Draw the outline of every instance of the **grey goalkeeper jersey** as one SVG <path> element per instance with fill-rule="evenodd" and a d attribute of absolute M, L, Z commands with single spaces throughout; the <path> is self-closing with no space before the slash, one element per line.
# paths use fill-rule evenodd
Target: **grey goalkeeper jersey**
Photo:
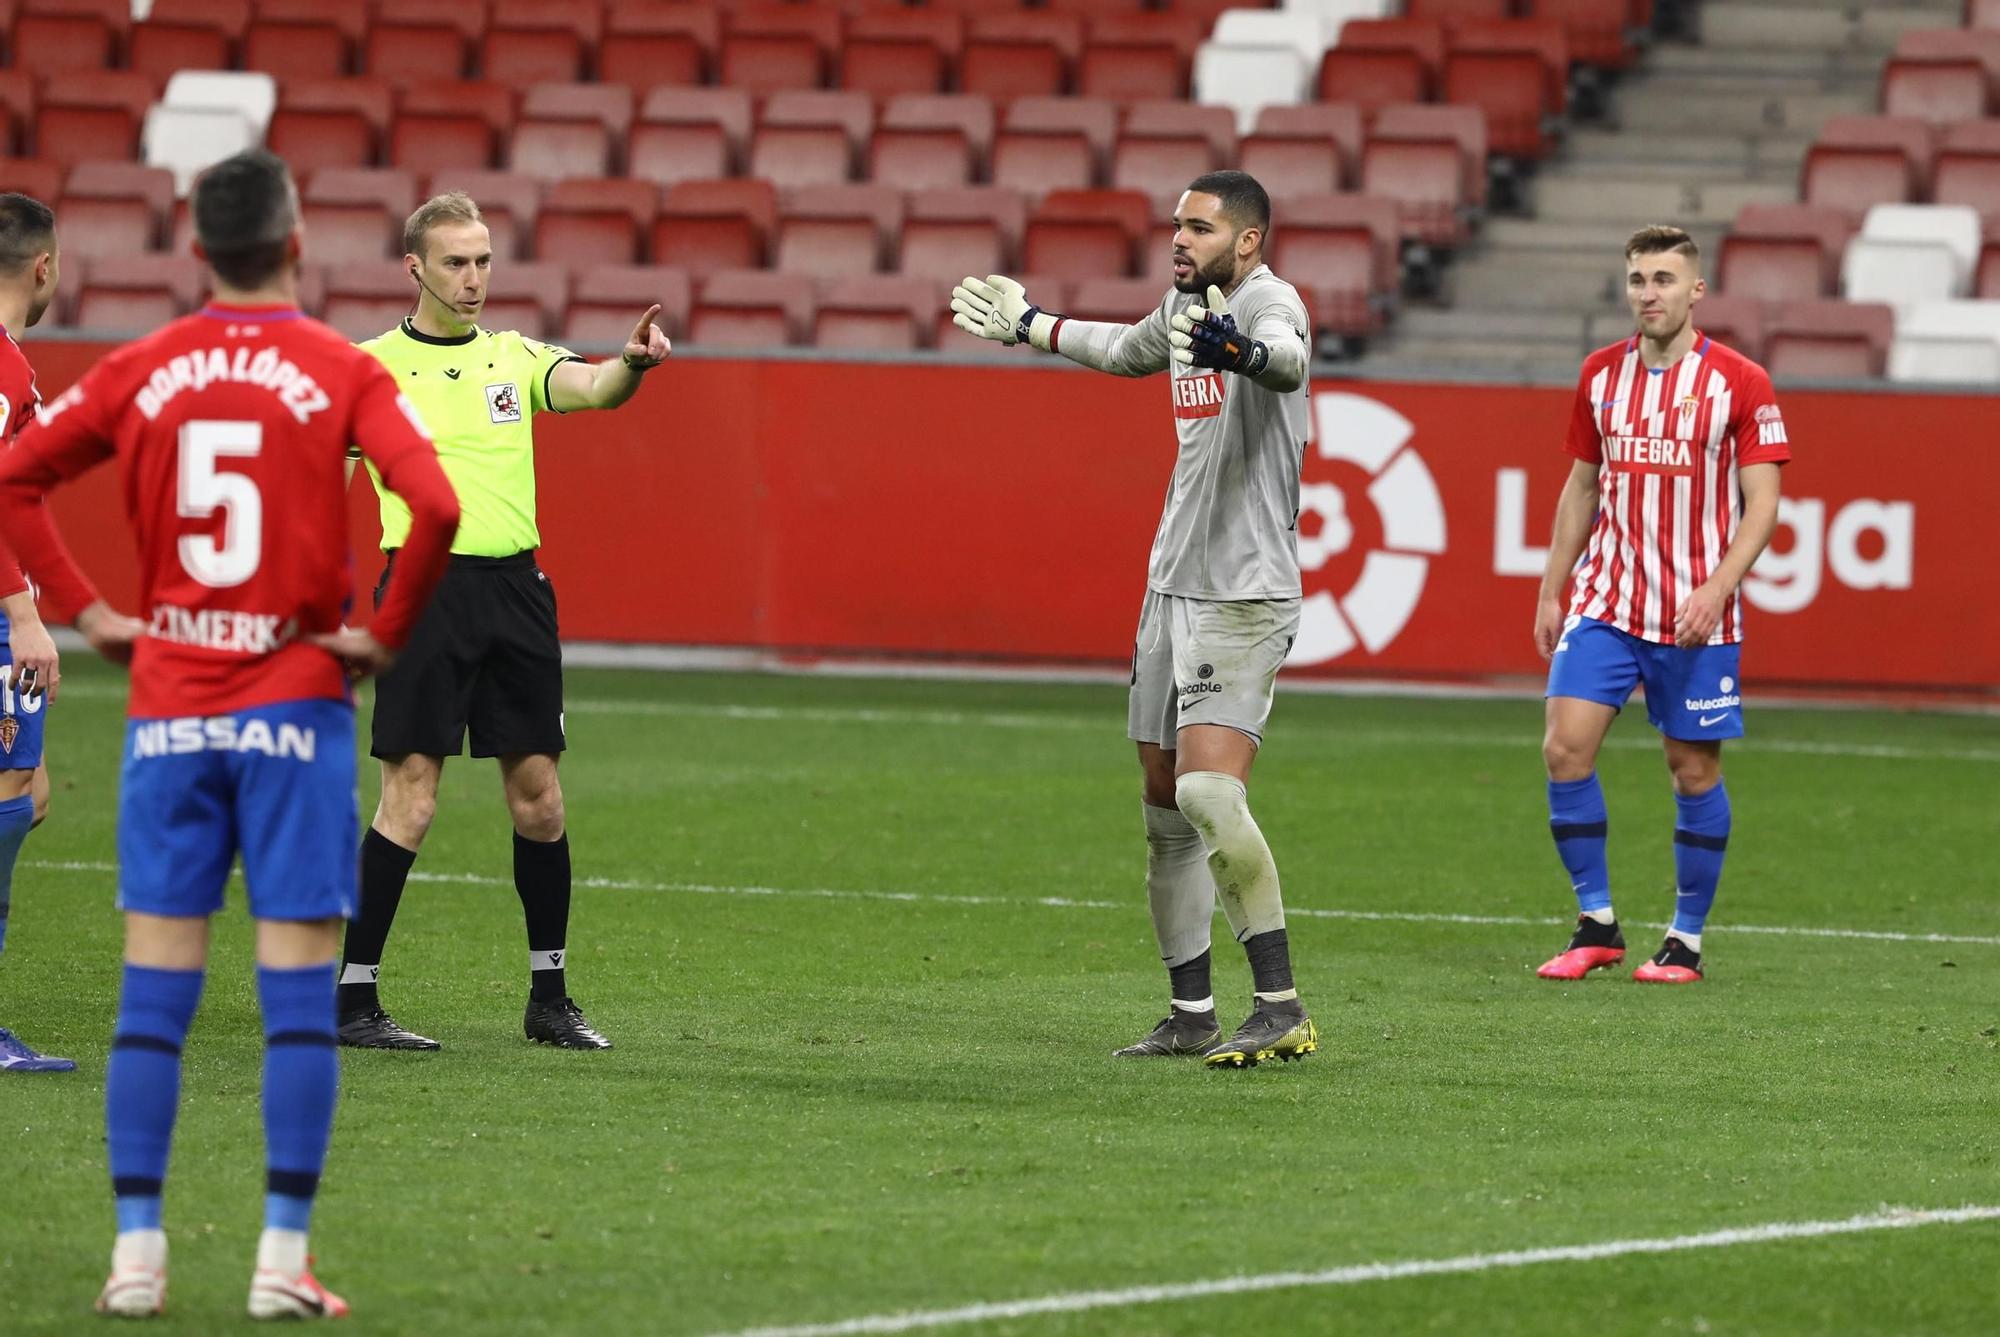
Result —
<path fill-rule="evenodd" d="M 1187 366 L 1172 361 L 1169 335 L 1171 318 L 1204 298 L 1171 290 L 1158 309 L 1131 326 L 1065 322 L 1056 335 L 1056 351 L 1119 375 L 1138 376 L 1168 370 L 1171 409 L 1178 439 L 1178 454 L 1149 562 L 1148 587 L 1163 594 L 1220 601 L 1300 597 L 1301 586 L 1296 537 L 1301 468 L 1309 421 L 1307 314 L 1295 289 L 1261 264 L 1227 298 L 1239 329 L 1272 347 L 1271 370 L 1295 369 L 1297 388 L 1279 391 L 1237 375 Z"/>

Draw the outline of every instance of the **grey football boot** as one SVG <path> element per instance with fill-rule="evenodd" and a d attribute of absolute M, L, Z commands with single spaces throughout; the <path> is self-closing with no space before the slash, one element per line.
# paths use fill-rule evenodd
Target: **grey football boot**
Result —
<path fill-rule="evenodd" d="M 1204 1053 L 1219 1039 L 1220 1033 L 1214 1010 L 1194 1013 L 1175 1007 L 1148 1035 L 1136 1043 L 1114 1051 L 1114 1057 L 1190 1056 Z"/>
<path fill-rule="evenodd" d="M 1281 1002 L 1255 1001 L 1253 1011 L 1230 1039 L 1213 1046 L 1206 1051 L 1203 1063 L 1210 1067 L 1253 1067 L 1266 1059 L 1277 1058 L 1283 1062 L 1302 1057 L 1318 1049 L 1317 1028 L 1299 1001 L 1295 999 Z"/>

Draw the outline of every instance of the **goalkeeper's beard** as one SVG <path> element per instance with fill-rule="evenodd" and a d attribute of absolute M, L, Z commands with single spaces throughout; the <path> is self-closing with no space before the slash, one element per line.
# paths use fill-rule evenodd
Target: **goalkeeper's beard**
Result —
<path fill-rule="evenodd" d="M 1173 280 L 1173 287 L 1179 292 L 1193 294 L 1205 294 L 1210 285 L 1220 287 L 1226 295 L 1232 290 L 1237 280 L 1236 257 L 1232 254 L 1225 254 L 1206 268 L 1196 266 L 1185 280 L 1177 278 Z"/>

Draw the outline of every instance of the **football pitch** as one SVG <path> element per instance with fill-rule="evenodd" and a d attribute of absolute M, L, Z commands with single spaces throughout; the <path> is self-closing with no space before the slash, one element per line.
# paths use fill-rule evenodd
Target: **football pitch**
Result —
<path fill-rule="evenodd" d="M 313 1236 L 322 1280 L 353 1303 L 355 1332 L 538 1334 L 947 1331 L 989 1333 L 1991 1333 L 2000 1301 L 2000 719 L 1757 707 L 1726 765 L 1737 821 L 1700 986 L 1632 985 L 1672 903 L 1672 804 L 1656 738 L 1630 710 L 1603 758 L 1614 890 L 1631 946 L 1626 969 L 1563 986 L 1533 976 L 1567 938 L 1569 894 L 1546 831 L 1537 703 L 1281 694 L 1251 798 L 1281 868 L 1301 991 L 1322 1030 L 1318 1055 L 1240 1073 L 1108 1057 L 1163 1015 L 1165 991 L 1145 905 L 1138 783 L 1119 686 L 572 671 L 564 779 L 578 879 L 568 979 L 611 1052 L 553 1052 L 521 1038 L 526 949 L 494 765 L 454 762 L 385 961 L 382 997 L 401 1022 L 445 1042 L 436 1055 L 342 1051 L 342 1101 Z M 83 1067 L 72 1077 L 0 1077 L 0 1333 L 88 1331 L 114 1225 L 102 1145 L 102 1080 L 118 985 L 111 854 L 123 680 L 74 653 L 51 727 L 54 815 L 25 847 L 0 983 L 0 1021 Z M 166 1211 L 173 1252 L 166 1332 L 209 1333 L 239 1324 L 262 1205 L 261 1048 L 240 890 L 233 891 L 188 1056 Z M 1218 918 L 1217 992 L 1226 1028 L 1243 1017 L 1248 971 Z"/>

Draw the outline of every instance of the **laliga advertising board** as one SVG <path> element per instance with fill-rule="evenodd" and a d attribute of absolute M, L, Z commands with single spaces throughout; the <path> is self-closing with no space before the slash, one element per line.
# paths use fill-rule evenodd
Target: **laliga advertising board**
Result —
<path fill-rule="evenodd" d="M 649 379 L 631 414 L 554 418 L 536 430 L 543 566 L 560 590 L 565 636 L 578 640 L 765 648 L 786 653 L 1126 664 L 1175 445 L 1167 378 L 1120 380 L 1021 355 L 986 366 L 685 358 Z M 1529 633 L 1554 504 L 1571 463 L 1560 447 L 1574 389 L 1319 381 L 1301 492 L 1302 626 L 1288 674 L 1334 676 L 1541 675 Z M 1792 449 L 1776 539 L 1746 584 L 1745 674 L 1752 683 L 1950 688 L 2000 687 L 2000 595 L 1990 559 L 2000 497 L 2000 396 L 1779 389 L 1782 423 Z M 129 602 L 137 580 L 112 471 L 102 471 L 53 501 L 75 550 L 112 600 Z M 52 398 L 104 350 L 100 345 L 51 341 L 33 347 L 43 391 Z M 365 592 L 381 569 L 374 499 L 359 482 L 351 499 L 357 587 Z"/>
<path fill-rule="evenodd" d="M 1570 461 L 1560 448 L 1566 392 L 1483 387 L 1336 384 L 1315 394 L 1314 435 L 1304 473 L 1300 541 L 1306 599 L 1293 670 L 1523 671 L 1534 664 L 1527 638 L 1552 515 Z M 1974 555 L 1986 499 L 2000 494 L 2000 458 L 1948 445 L 1965 437 L 1967 401 L 1940 397 L 1780 392 L 1783 425 L 1794 451 L 1774 542 L 1746 581 L 1746 669 L 1756 681 L 1955 686 L 2000 684 L 2000 601 Z"/>

